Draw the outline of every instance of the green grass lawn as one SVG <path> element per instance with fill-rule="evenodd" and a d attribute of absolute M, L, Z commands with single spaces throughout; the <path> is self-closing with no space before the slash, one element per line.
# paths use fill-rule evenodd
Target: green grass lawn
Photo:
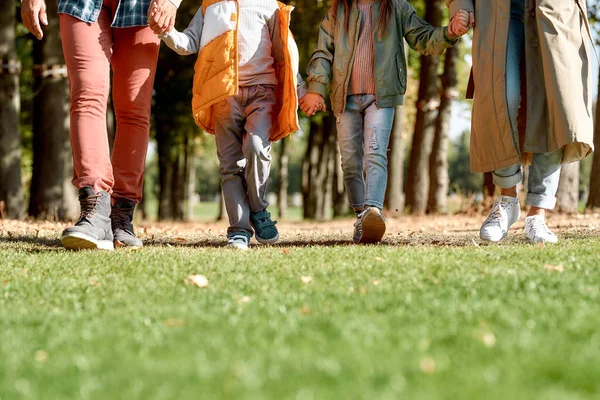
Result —
<path fill-rule="evenodd" d="M 600 241 L 597 234 L 563 236 L 561 245 L 540 248 L 519 242 L 500 246 L 314 246 L 257 247 L 243 254 L 216 246 L 161 245 L 154 243 L 140 251 L 92 252 L 66 252 L 56 246 L 56 240 L 0 237 L 0 399 L 449 399 L 600 399 Z M 198 288 L 182 282 L 191 273 L 204 274 L 209 280 L 208 288 Z"/>

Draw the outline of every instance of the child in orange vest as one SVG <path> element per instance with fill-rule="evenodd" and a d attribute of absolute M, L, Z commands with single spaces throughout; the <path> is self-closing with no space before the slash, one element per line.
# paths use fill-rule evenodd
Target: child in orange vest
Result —
<path fill-rule="evenodd" d="M 222 191 L 230 225 L 227 232 L 228 246 L 246 251 L 253 233 L 259 243 L 275 243 L 279 237 L 278 231 L 267 209 L 268 203 L 265 198 L 271 163 L 271 142 L 298 130 L 297 112 L 298 100 L 307 90 L 297 71 L 298 51 L 289 30 L 289 17 L 292 8 L 271 0 L 240 0 L 236 1 L 210 0 L 204 2 L 184 32 L 173 30 L 161 37 L 170 48 L 182 55 L 199 53 L 195 68 L 193 108 L 196 123 L 205 130 L 215 134 L 220 168 Z"/>

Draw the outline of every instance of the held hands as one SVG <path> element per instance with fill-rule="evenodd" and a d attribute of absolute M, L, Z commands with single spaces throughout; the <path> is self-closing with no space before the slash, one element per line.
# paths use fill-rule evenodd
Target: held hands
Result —
<path fill-rule="evenodd" d="M 474 13 L 465 11 L 466 10 L 460 10 L 452 19 L 448 27 L 448 32 L 450 35 L 460 37 L 464 35 L 469 31 L 470 27 L 474 27 L 475 25 Z"/>
<path fill-rule="evenodd" d="M 23 0 L 21 7 L 21 15 L 23 23 L 28 30 L 36 36 L 36 38 L 41 40 L 43 37 L 43 32 L 40 23 L 46 27 L 48 24 L 46 8 L 46 4 L 44 0 Z"/>
<path fill-rule="evenodd" d="M 317 111 L 321 111 L 326 112 L 326 106 L 323 98 L 321 95 L 314 93 L 308 93 L 299 100 L 299 105 L 303 112 L 309 117 L 315 115 Z"/>
<path fill-rule="evenodd" d="M 177 7 L 168 0 L 152 0 L 148 10 L 148 23 L 153 32 L 158 35 L 166 33 L 172 30 L 174 26 Z"/>

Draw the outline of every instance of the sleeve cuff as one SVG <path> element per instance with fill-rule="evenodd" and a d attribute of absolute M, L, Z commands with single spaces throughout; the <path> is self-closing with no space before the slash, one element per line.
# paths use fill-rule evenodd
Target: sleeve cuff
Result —
<path fill-rule="evenodd" d="M 315 93 L 320 95 L 325 98 L 326 92 L 326 85 L 325 85 L 319 82 L 313 81 L 308 83 L 308 92 L 311 93 Z"/>
<path fill-rule="evenodd" d="M 459 36 L 450 35 L 449 32 L 448 27 L 445 27 L 444 30 L 444 39 L 449 45 L 453 46 L 457 43 L 460 38 Z"/>
<path fill-rule="evenodd" d="M 180 4 L 181 4 L 182 0 L 168 0 L 177 8 L 179 8 Z"/>

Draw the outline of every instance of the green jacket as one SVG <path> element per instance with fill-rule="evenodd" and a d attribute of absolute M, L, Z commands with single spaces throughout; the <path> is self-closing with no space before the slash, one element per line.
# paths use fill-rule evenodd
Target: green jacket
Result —
<path fill-rule="evenodd" d="M 374 34 L 375 63 L 374 70 L 377 103 L 379 107 L 391 107 L 403 104 L 407 78 L 407 67 L 402 37 L 406 40 L 410 47 L 425 55 L 440 54 L 455 43 L 457 38 L 449 38 L 447 28 L 435 28 L 418 17 L 413 7 L 405 0 L 388 0 L 393 2 L 392 13 L 386 33 L 381 40 L 375 28 L 378 20 L 380 0 L 375 0 L 372 11 L 372 23 Z M 355 49 L 359 37 L 360 17 L 356 2 L 354 0 L 350 13 L 349 32 L 345 32 L 344 25 L 345 17 L 343 4 L 338 7 L 336 24 L 335 10 L 330 9 L 320 24 L 318 43 L 307 68 L 308 80 L 308 91 L 325 97 L 326 87 L 331 82 L 331 99 L 333 112 L 337 115 L 341 114 L 345 109 L 351 70 L 354 61 Z"/>

